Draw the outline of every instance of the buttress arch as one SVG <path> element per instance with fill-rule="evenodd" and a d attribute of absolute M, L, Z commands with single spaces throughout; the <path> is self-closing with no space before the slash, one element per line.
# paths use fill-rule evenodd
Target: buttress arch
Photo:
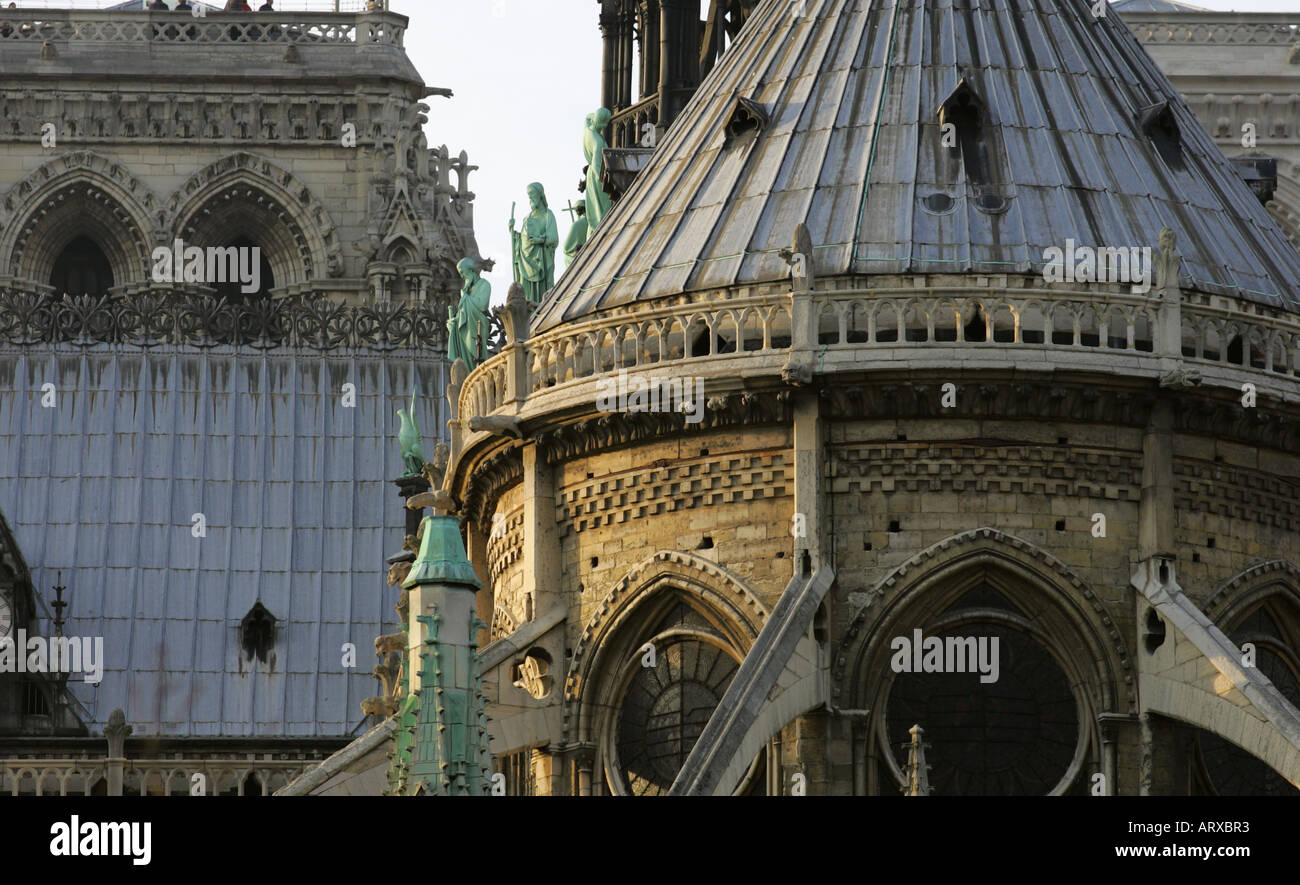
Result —
<path fill-rule="evenodd" d="M 618 713 L 628 686 L 640 665 L 642 649 L 661 620 L 683 604 L 708 625 L 693 637 L 727 652 L 737 668 L 754 643 L 768 614 L 760 600 L 736 577 L 718 565 L 687 552 L 661 551 L 634 568 L 603 598 L 575 646 L 564 690 L 564 728 L 568 741 L 593 748 L 593 769 L 606 781 L 619 778 L 612 771 Z M 683 630 L 676 628 L 670 632 L 683 635 Z"/>

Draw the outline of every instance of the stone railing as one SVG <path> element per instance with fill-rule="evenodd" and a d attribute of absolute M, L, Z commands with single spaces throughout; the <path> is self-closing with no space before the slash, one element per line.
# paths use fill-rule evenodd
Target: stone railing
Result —
<path fill-rule="evenodd" d="M 138 294 L 105 296 L 61 296 L 24 292 L 0 292 L 0 345 L 25 346 L 62 343 L 88 347 L 102 344 L 150 347 L 169 344 L 208 347 L 221 345 L 265 349 L 284 347 L 327 351 L 344 348 L 375 350 L 422 349 L 446 352 L 446 306 L 435 302 L 413 303 L 391 302 L 355 305 L 324 298 L 291 297 L 233 302 L 216 296 L 175 291 L 156 290 Z"/>
<path fill-rule="evenodd" d="M 607 319 L 563 327 L 525 343 L 529 392 L 536 392 L 620 369 L 631 370 L 665 366 L 694 359 L 732 354 L 784 351 L 790 344 L 790 315 L 787 299 L 771 297 L 729 301 L 718 306 L 696 305 L 660 309 L 617 320 Z M 501 353 L 481 365 L 467 378 L 460 392 L 459 415 L 463 418 L 489 415 L 505 404 L 508 353 Z"/>
<path fill-rule="evenodd" d="M 402 48 L 407 17 L 384 11 L 356 13 L 311 12 L 241 13 L 211 12 L 199 18 L 188 12 L 29 10 L 4 8 L 0 10 L 0 41 L 102 44 L 159 43 L 192 44 L 232 44 L 389 45 Z"/>
<path fill-rule="evenodd" d="M 1016 294 L 972 295 L 969 289 L 931 290 L 919 297 L 914 290 L 880 290 L 816 295 L 816 344 L 828 349 L 885 347 L 894 348 L 916 344 L 941 345 L 1020 345 L 1052 347 L 1094 347 L 1148 353 L 1152 352 L 1157 300 L 1113 294 L 1103 299 L 1096 293 L 1024 289 Z"/>
<path fill-rule="evenodd" d="M 652 147 L 654 144 L 645 144 L 646 124 L 657 126 L 659 122 L 659 96 L 656 94 L 619 111 L 612 116 L 609 126 L 609 145 L 615 148 Z"/>
<path fill-rule="evenodd" d="M 1256 46 L 1265 45 L 1289 46 L 1300 41 L 1300 14 L 1187 12 L 1174 14 L 1164 13 L 1133 13 L 1124 15 L 1123 19 L 1140 41 L 1147 44 L 1248 45 Z"/>
<path fill-rule="evenodd" d="M 1105 351 L 1154 357 L 1159 300 L 1153 297 L 1042 289 L 1029 289 L 992 296 L 972 296 L 968 290 L 935 291 L 919 297 L 912 290 L 875 290 L 869 293 L 840 293 L 818 296 L 816 343 L 825 350 L 848 349 L 865 352 L 877 347 L 895 349 L 920 343 L 930 346 L 1002 346 Z M 1300 317 L 1284 314 L 1276 317 L 1185 302 L 1181 306 L 1181 353 L 1185 360 L 1300 377 Z"/>
<path fill-rule="evenodd" d="M 1102 368 L 1085 360 L 1105 352 L 1123 357 L 1116 372 L 1147 365 L 1152 377 L 1161 371 L 1161 359 L 1178 355 L 1158 353 L 1161 301 L 1155 291 L 1147 295 L 1048 288 L 1005 289 L 983 293 L 967 288 L 929 288 L 919 294 L 914 288 L 813 292 L 808 343 L 823 372 L 845 371 L 896 360 L 900 348 L 918 347 L 917 356 L 948 364 L 982 352 L 1003 360 L 1018 351 L 1053 351 L 1066 363 Z M 523 343 L 526 377 L 522 396 L 542 394 L 619 370 L 647 372 L 689 362 L 699 371 L 721 359 L 716 374 L 733 373 L 729 358 L 747 358 L 789 352 L 794 342 L 789 295 L 681 305 L 562 327 Z M 1300 318 L 1239 302 L 1185 295 L 1181 307 L 1181 357 L 1189 364 L 1265 373 L 1275 378 L 1300 378 Z M 507 406 L 510 360 L 518 356 L 508 350 L 482 364 L 463 382 L 458 401 L 460 420 L 489 415 Z"/>
<path fill-rule="evenodd" d="M 242 759 L 202 760 L 133 760 L 117 763 L 122 775 L 122 794 L 129 796 L 190 796 L 195 785 L 194 774 L 201 774 L 202 795 L 269 795 L 321 761 L 308 759 L 277 760 L 260 759 L 250 756 Z M 58 796 L 107 795 L 113 761 L 102 759 L 24 759 L 0 760 L 0 796 Z"/>

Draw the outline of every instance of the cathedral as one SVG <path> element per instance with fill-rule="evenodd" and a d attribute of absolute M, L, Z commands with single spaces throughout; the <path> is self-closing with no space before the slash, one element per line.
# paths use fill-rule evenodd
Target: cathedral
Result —
<path fill-rule="evenodd" d="M 447 341 L 448 307 L 465 315 L 483 259 L 474 242 L 469 158 L 427 145 L 423 100 L 439 101 L 402 52 L 405 18 L 383 10 L 183 21 L 132 11 L 0 14 L 0 434 L 0 583 L 14 626 L 55 638 L 103 635 L 102 680 L 0 672 L 0 793 L 192 793 L 195 774 L 211 793 L 298 795 L 1294 796 L 1300 785 L 1300 192 L 1295 33 L 1284 14 L 1216 14 L 1165 0 L 1013 0 L 590 0 L 604 50 L 588 119 L 587 230 L 553 280 L 519 279 L 491 314 L 485 352 Z M 260 288 L 150 281 L 148 257 L 178 240 L 204 247 L 261 247 Z M 140 51 L 139 93 L 95 92 L 110 34 L 118 69 Z M 269 83 L 220 76 L 233 41 L 263 55 Z M 197 72 L 210 89 L 157 68 L 159 56 Z M 401 415 L 414 388 L 432 405 Z"/>
<path fill-rule="evenodd" d="M 404 51 L 407 17 L 362 3 L 275 16 L 147 11 L 137 2 L 101 10 L 0 9 L 0 637 L 69 644 L 83 652 L 76 672 L 0 662 L 0 794 L 268 795 L 366 730 L 360 703 L 377 691 L 370 645 L 394 617 L 379 571 L 408 528 L 390 480 L 403 471 L 394 446 L 399 410 L 416 395 L 421 424 L 434 431 L 446 420 L 438 405 L 449 377 L 445 319 L 461 285 L 456 262 L 476 256 L 470 159 L 461 150 L 429 143 L 425 128 L 431 103 L 453 100 L 448 90 L 427 85 Z M 158 250 L 258 256 L 224 279 L 180 273 Z"/>

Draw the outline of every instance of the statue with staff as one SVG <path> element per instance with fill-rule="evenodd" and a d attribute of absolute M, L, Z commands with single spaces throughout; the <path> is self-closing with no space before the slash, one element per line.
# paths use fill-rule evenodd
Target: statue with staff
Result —
<path fill-rule="evenodd" d="M 554 286 L 556 251 L 560 242 L 555 215 L 549 210 L 543 186 L 539 183 L 532 183 L 527 189 L 531 210 L 524 220 L 521 229 L 516 231 L 513 205 L 509 228 L 512 235 L 514 275 L 515 281 L 520 283 L 529 302 L 540 303 L 544 294 Z"/>
<path fill-rule="evenodd" d="M 457 269 L 464 283 L 457 306 L 448 308 L 448 357 L 453 363 L 458 359 L 462 360 L 469 371 L 486 359 L 491 330 L 489 311 L 491 284 L 481 277 L 478 263 L 475 259 L 466 257 L 458 263 Z"/>

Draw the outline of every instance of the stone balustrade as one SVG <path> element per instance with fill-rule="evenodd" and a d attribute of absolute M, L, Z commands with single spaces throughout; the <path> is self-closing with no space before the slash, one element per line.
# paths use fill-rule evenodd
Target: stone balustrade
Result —
<path fill-rule="evenodd" d="M 253 793 L 267 796 L 319 762 L 311 759 L 260 759 L 249 757 L 215 760 L 132 760 L 122 763 L 122 795 L 156 796 L 191 795 L 195 774 L 202 774 L 203 795 L 246 795 Z M 0 796 L 73 796 L 109 794 L 110 768 L 114 763 L 107 759 L 0 759 Z"/>
<path fill-rule="evenodd" d="M 245 13 L 211 12 L 199 18 L 188 12 L 77 10 L 32 10 L 1 8 L 0 13 L 0 42 L 20 42 L 83 44 L 163 43 L 168 44 L 234 44 L 385 45 L 402 47 L 408 19 L 404 16 L 378 10 L 358 13 L 305 12 Z"/>
<path fill-rule="evenodd" d="M 1158 13 L 1125 13 L 1123 20 L 1144 44 L 1264 45 L 1291 46 L 1300 40 L 1300 14 L 1266 13 L 1229 13 L 1203 12 L 1170 14 Z"/>
<path fill-rule="evenodd" d="M 905 348 L 917 348 L 907 364 L 956 366 L 974 360 L 987 367 L 1002 359 L 1010 368 L 1023 354 L 1048 368 L 1040 354 L 1053 353 L 1052 364 L 1090 371 L 1135 373 L 1159 378 L 1170 355 L 1157 352 L 1161 302 L 1157 291 L 1144 295 L 1036 286 L 1026 279 L 1024 289 L 1000 285 L 987 289 L 938 286 L 814 292 L 811 298 L 810 345 L 824 374 L 886 367 Z M 564 391 L 566 386 L 621 370 L 663 373 L 673 365 L 690 365 L 692 374 L 725 376 L 732 371 L 723 360 L 783 354 L 795 345 L 789 297 L 750 295 L 712 303 L 686 303 L 564 326 L 523 344 L 527 372 L 526 397 Z M 1300 393 L 1300 317 L 1221 297 L 1184 293 L 1180 311 L 1181 356 L 1185 366 L 1235 384 L 1242 373 L 1264 375 L 1274 388 Z M 503 351 L 473 371 L 462 385 L 458 402 L 460 420 L 490 415 L 507 406 L 507 384 L 511 354 Z"/>

